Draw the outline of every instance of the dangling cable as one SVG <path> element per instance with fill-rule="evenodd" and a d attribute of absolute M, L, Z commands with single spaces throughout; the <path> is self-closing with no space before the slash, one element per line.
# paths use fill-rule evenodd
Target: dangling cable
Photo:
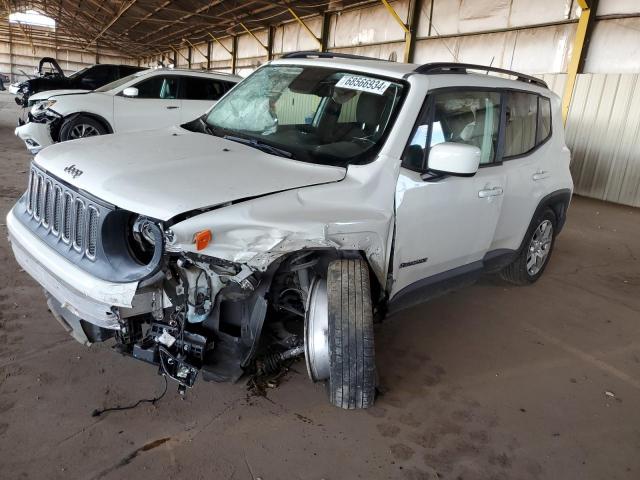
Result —
<path fill-rule="evenodd" d="M 166 393 L 168 388 L 168 382 L 166 376 L 162 375 L 165 383 L 163 392 L 158 396 L 154 398 L 150 399 L 143 399 L 139 400 L 135 403 L 127 406 L 118 406 L 101 409 L 96 409 L 92 412 L 91 417 L 97 417 L 107 412 L 112 411 L 121 411 L 126 410 L 133 409 L 143 403 L 149 403 L 154 404 L 162 399 Z"/>

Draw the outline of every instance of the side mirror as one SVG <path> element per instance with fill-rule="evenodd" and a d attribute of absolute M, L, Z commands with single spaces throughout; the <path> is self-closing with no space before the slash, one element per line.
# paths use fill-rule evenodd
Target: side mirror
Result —
<path fill-rule="evenodd" d="M 481 152 L 479 148 L 475 146 L 465 144 L 450 142 L 446 142 L 435 145 L 430 149 L 428 163 L 428 169 L 436 173 L 441 174 L 459 176 L 473 176 L 478 170 L 481 156 Z"/>
<path fill-rule="evenodd" d="M 127 87 L 122 92 L 125 97 L 137 97 L 139 93 L 138 89 L 134 87 Z"/>

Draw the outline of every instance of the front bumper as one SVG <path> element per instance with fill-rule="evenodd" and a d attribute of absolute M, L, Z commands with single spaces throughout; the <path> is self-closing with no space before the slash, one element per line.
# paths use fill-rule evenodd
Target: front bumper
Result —
<path fill-rule="evenodd" d="M 59 302 L 62 308 L 67 310 L 77 317 L 103 328 L 119 330 L 118 315 L 112 307 L 130 308 L 139 282 L 117 283 L 105 281 L 91 275 L 67 260 L 43 242 L 22 224 L 11 209 L 7 217 L 7 225 L 9 237 L 16 260 L 25 271 L 31 276 L 52 296 Z"/>
<path fill-rule="evenodd" d="M 34 155 L 44 148 L 54 143 L 54 142 L 51 136 L 51 129 L 50 124 L 46 123 L 27 122 L 23 125 L 19 126 L 15 129 L 15 135 L 25 142 L 26 148 Z"/>

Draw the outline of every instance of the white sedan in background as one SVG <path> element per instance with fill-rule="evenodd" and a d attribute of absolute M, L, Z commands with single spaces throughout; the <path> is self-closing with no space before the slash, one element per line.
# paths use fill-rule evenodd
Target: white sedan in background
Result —
<path fill-rule="evenodd" d="M 155 69 L 138 72 L 89 92 L 59 91 L 43 92 L 33 96 L 34 105 L 28 115 L 28 121 L 16 128 L 15 134 L 24 141 L 27 148 L 33 154 L 54 143 L 86 137 L 114 133 L 148 130 L 166 127 L 191 121 L 204 113 L 242 78 L 234 75 L 171 69 Z"/>

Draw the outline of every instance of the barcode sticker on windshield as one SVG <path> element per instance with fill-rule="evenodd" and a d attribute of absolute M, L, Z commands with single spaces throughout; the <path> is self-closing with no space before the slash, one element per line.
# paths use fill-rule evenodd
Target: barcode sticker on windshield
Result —
<path fill-rule="evenodd" d="M 368 92 L 373 94 L 382 95 L 391 84 L 391 82 L 367 77 L 352 75 L 344 75 L 336 84 L 337 87 Z"/>

